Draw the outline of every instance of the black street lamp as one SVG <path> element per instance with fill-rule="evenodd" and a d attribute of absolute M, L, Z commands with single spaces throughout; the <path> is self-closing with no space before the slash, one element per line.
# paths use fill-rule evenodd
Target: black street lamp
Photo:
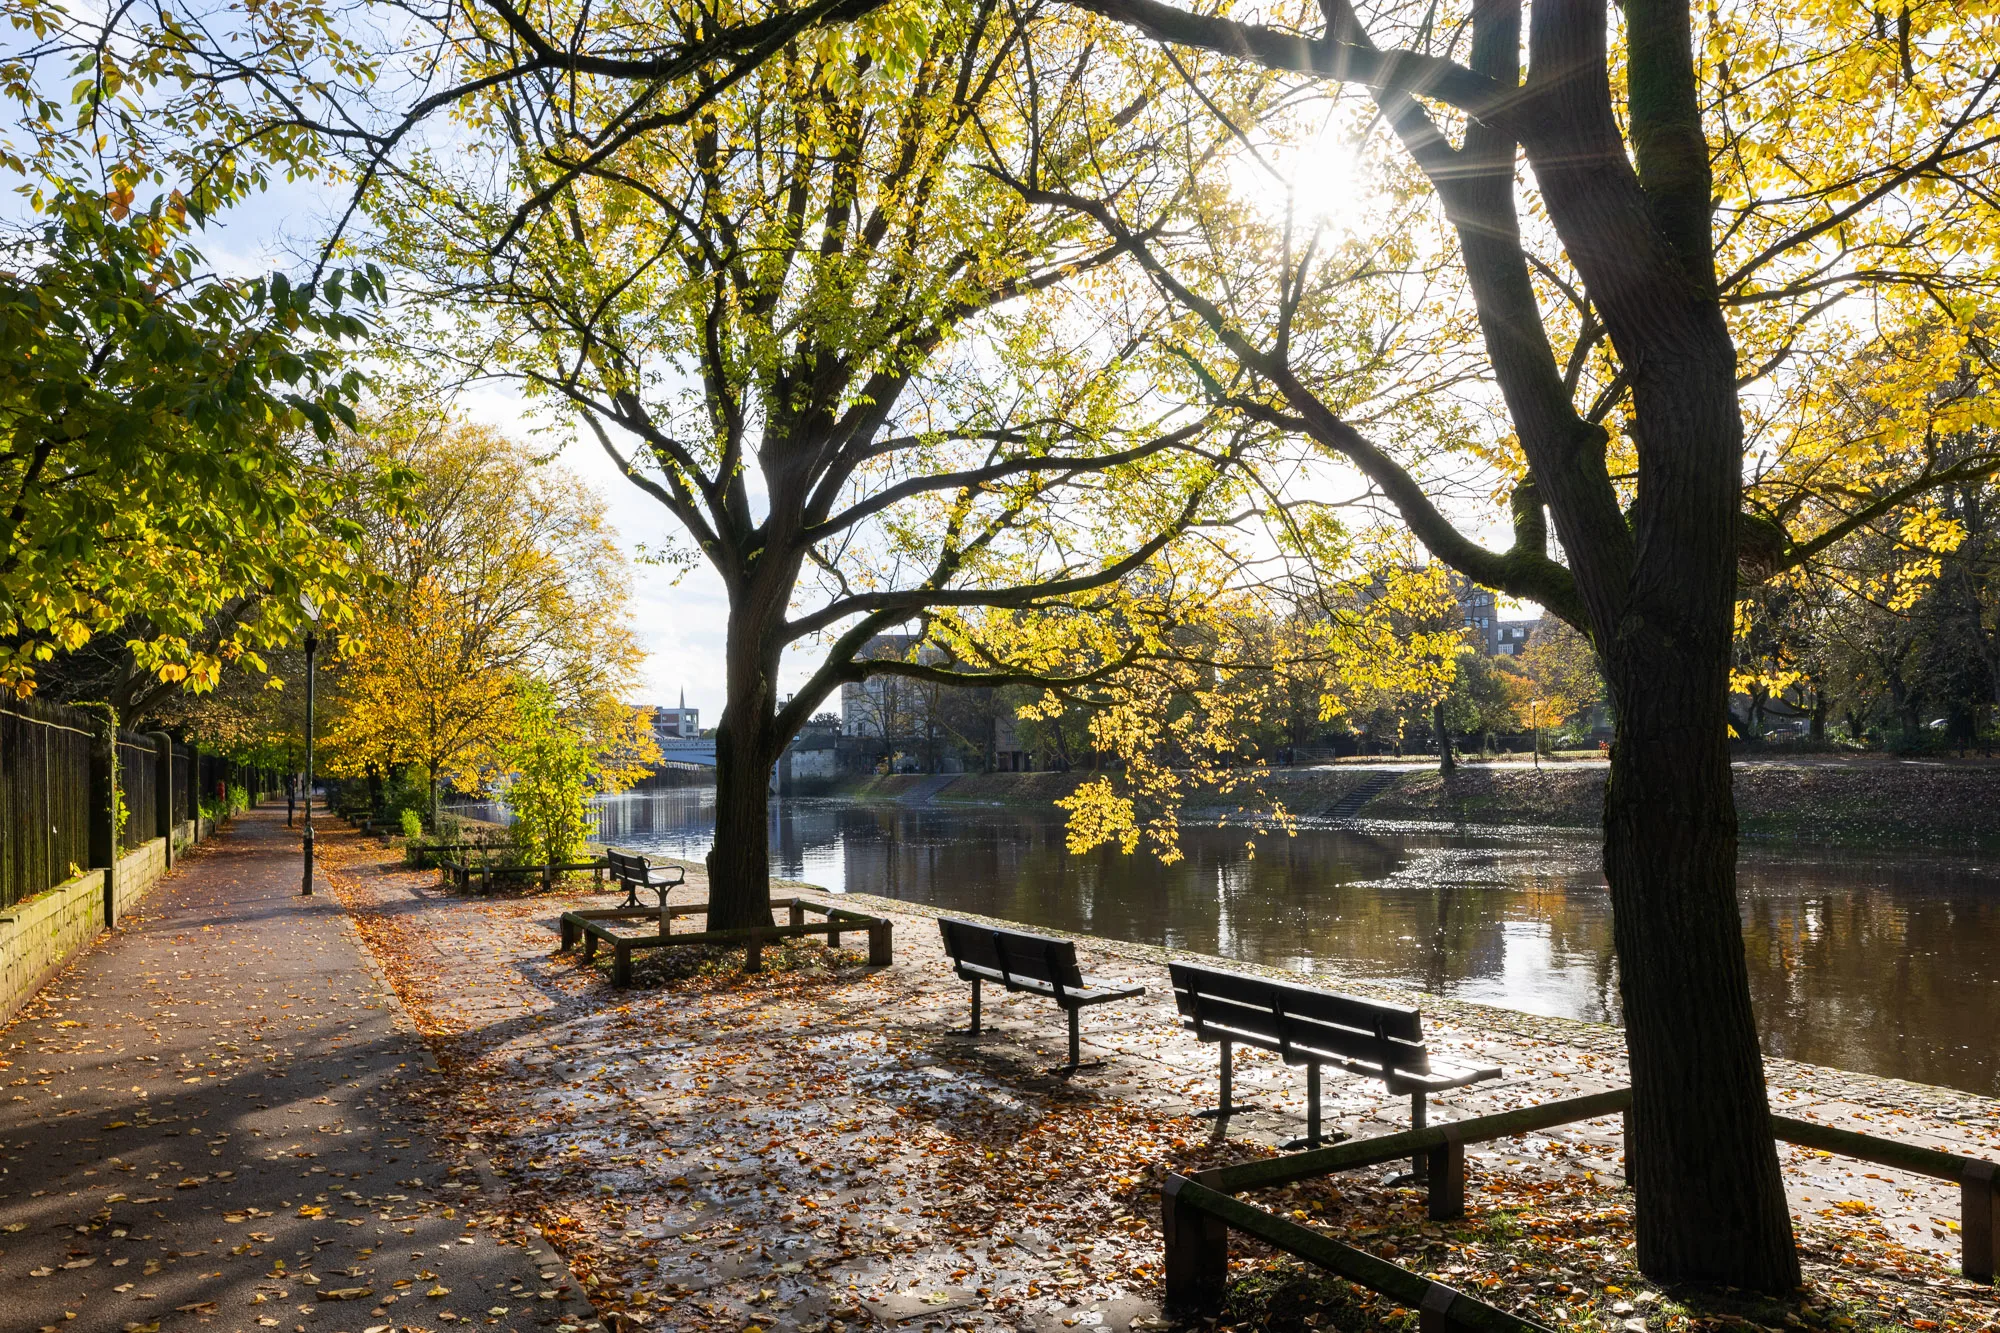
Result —
<path fill-rule="evenodd" d="M 309 627 L 304 640 L 306 659 L 306 702 L 304 803 L 302 844 L 303 856 L 301 896 L 312 896 L 315 853 L 315 837 L 312 820 L 313 756 L 315 697 L 314 659 L 319 643 L 316 630 Z M 300 604 L 311 621 L 317 622 L 319 610 L 310 597 L 301 592 Z"/>

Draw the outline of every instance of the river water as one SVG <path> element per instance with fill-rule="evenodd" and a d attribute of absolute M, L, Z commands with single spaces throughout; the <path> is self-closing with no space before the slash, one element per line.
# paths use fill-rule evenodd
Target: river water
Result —
<path fill-rule="evenodd" d="M 1341 976 L 1365 976 L 1417 990 L 1543 1014 L 1615 1022 L 1619 1013 L 1609 905 L 1594 835 L 1545 829 L 1447 829 L 1407 825 L 1303 828 L 1287 837 L 1243 828 L 1186 828 L 1183 861 L 1166 867 L 1148 854 L 1066 853 L 1061 811 L 879 805 L 800 799 L 773 803 L 773 873 L 838 891 L 858 891 L 1074 931 Z M 1739 876 L 1751 986 L 1767 1053 L 2000 1096 L 2000 856 L 1867 852 L 1772 844 L 1744 847 Z M 695 860 L 707 852 L 713 830 L 713 790 L 694 788 L 609 797 L 600 808 L 600 836 L 622 847 Z"/>

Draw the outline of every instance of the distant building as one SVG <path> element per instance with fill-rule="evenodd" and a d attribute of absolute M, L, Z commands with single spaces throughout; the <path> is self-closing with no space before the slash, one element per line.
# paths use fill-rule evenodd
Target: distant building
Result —
<path fill-rule="evenodd" d="M 1493 655 L 1515 656 L 1525 652 L 1539 623 L 1538 620 L 1509 620 L 1496 622 Z"/>
<path fill-rule="evenodd" d="M 1496 594 L 1455 573 L 1451 578 L 1451 585 L 1463 617 L 1463 622 L 1477 647 L 1487 656 L 1515 656 L 1525 652 L 1539 619 L 1503 619 L 1499 613 Z"/>
<path fill-rule="evenodd" d="M 700 734 L 698 710 L 687 706 L 683 689 L 678 707 L 654 707 L 653 712 L 653 726 L 656 739 L 661 741 L 672 740 L 688 740 L 698 738 Z"/>
<path fill-rule="evenodd" d="M 840 696 L 841 735 L 852 737 L 870 737 L 887 740 L 909 733 L 916 691 L 906 677 L 876 675 L 859 682 L 843 683 Z M 887 632 L 873 636 L 858 654 L 862 659 L 905 659 L 920 636 Z M 934 648 L 924 655 L 934 659 L 941 656 Z"/>
<path fill-rule="evenodd" d="M 1479 587 L 1460 575 L 1452 575 L 1451 584 L 1462 613 L 1464 623 L 1482 652 L 1489 656 L 1495 655 L 1498 650 L 1497 628 L 1498 624 L 1497 599 L 1492 591 Z"/>
<path fill-rule="evenodd" d="M 837 728 L 821 726 L 815 721 L 807 725 L 788 745 L 775 768 L 773 781 L 780 792 L 789 793 L 797 790 L 799 784 L 832 779 L 838 775 L 840 758 L 840 733 Z"/>

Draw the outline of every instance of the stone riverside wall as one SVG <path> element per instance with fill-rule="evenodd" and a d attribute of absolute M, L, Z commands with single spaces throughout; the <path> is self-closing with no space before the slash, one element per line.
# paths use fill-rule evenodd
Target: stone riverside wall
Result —
<path fill-rule="evenodd" d="M 2000 764 L 1978 762 L 1863 760 L 1741 759 L 1733 768 L 1740 829 L 1745 838 L 1841 845 L 1970 850 L 2000 848 Z M 1398 770 L 1355 811 L 1341 810 L 1341 815 L 1367 820 L 1594 828 L 1600 824 L 1606 768 L 1601 764 L 1555 763 L 1541 769 L 1465 764 L 1447 778 L 1429 767 Z M 959 804 L 1045 809 L 1092 775 L 1079 773 L 994 773 L 944 779 L 917 775 L 844 779 L 824 792 L 849 799 L 949 806 Z M 1297 817 L 1325 817 L 1348 795 L 1382 780 L 1385 769 L 1341 765 L 1273 770 L 1264 780 L 1264 790 Z M 1193 819 L 1228 818 L 1257 803 L 1246 791 L 1211 809 L 1193 795 L 1185 815 Z"/>
<path fill-rule="evenodd" d="M 104 868 L 86 871 L 45 892 L 0 911 L 0 1023 L 10 1018 L 65 964 L 106 930 Z M 158 836 L 121 856 L 112 874 L 112 919 L 114 923 L 133 910 L 164 876 L 168 867 L 167 838 Z M 174 852 L 214 834 L 214 823 L 184 821 L 172 831 Z"/>

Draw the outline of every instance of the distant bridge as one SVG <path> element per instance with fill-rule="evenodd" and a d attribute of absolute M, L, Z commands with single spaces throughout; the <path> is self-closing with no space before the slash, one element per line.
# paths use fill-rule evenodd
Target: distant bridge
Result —
<path fill-rule="evenodd" d="M 661 753 L 661 765 L 665 767 L 686 768 L 714 768 L 716 764 L 715 742 L 713 738 L 692 738 L 686 739 L 662 738 L 658 742 Z"/>

